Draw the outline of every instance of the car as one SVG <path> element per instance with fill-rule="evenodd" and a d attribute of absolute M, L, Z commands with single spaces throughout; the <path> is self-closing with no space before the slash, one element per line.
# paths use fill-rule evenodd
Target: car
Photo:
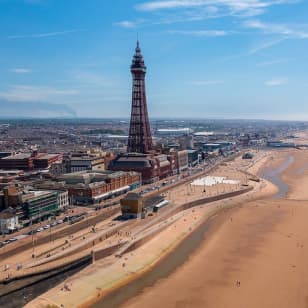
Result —
<path fill-rule="evenodd" d="M 50 227 L 50 225 L 48 224 L 43 227 L 45 229 L 49 229 Z"/>
<path fill-rule="evenodd" d="M 17 241 L 17 238 L 13 238 L 9 239 L 9 242 L 13 242 Z"/>
<path fill-rule="evenodd" d="M 41 232 L 45 230 L 43 229 L 45 228 L 41 227 L 36 230 L 37 232 Z"/>
<path fill-rule="evenodd" d="M 30 231 L 26 234 L 30 235 L 34 234 L 38 231 L 36 230 L 32 230 Z"/>
<path fill-rule="evenodd" d="M 65 216 L 63 220 L 64 222 L 69 220 L 70 218 L 70 216 Z"/>
<path fill-rule="evenodd" d="M 10 241 L 9 240 L 5 240 L 3 243 L 5 244 L 3 245 L 6 245 L 10 243 Z"/>
<path fill-rule="evenodd" d="M 57 222 L 53 222 L 51 225 L 51 227 L 53 227 L 57 225 Z"/>
<path fill-rule="evenodd" d="M 58 219 L 57 224 L 62 224 L 63 222 L 63 220 L 59 220 Z"/>

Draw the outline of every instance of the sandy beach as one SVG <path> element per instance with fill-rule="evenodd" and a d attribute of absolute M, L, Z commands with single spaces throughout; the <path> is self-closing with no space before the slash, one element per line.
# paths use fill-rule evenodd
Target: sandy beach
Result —
<path fill-rule="evenodd" d="M 274 200 L 270 198 L 254 201 L 232 210 L 232 214 L 228 213 L 221 213 L 214 223 L 200 246 L 190 259 L 167 278 L 156 282 L 155 285 L 125 303 L 123 307 L 133 308 L 142 307 L 156 307 L 163 302 L 165 307 L 238 307 L 308 307 L 308 292 L 306 287 L 308 282 L 308 268 L 307 264 L 308 246 L 307 224 L 308 214 L 307 200 L 308 196 L 307 184 L 308 179 L 307 160 L 308 151 L 297 151 L 292 150 L 280 152 L 267 161 L 266 166 L 274 167 L 279 165 L 290 155 L 295 158 L 293 162 L 282 174 L 282 180 L 288 184 L 289 188 L 286 198 Z"/>

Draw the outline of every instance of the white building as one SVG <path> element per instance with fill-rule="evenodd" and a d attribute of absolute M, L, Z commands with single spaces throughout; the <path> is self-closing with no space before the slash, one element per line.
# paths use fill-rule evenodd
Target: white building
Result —
<path fill-rule="evenodd" d="M 59 209 L 61 209 L 65 208 L 69 206 L 69 200 L 68 191 L 58 191 L 58 199 Z"/>
<path fill-rule="evenodd" d="M 0 230 L 1 234 L 5 234 L 10 233 L 18 229 L 19 224 L 18 221 L 18 216 L 14 213 L 8 209 L 3 211 L 0 214 Z"/>
<path fill-rule="evenodd" d="M 83 156 L 81 157 L 74 157 L 70 158 L 70 171 L 71 173 L 83 171 L 100 170 L 104 170 L 104 159 L 103 157 L 91 156 Z"/>
<path fill-rule="evenodd" d="M 193 130 L 189 128 L 164 128 L 162 129 L 158 129 L 156 130 L 156 134 L 159 136 L 179 136 L 188 135 L 194 132 L 193 131 Z"/>

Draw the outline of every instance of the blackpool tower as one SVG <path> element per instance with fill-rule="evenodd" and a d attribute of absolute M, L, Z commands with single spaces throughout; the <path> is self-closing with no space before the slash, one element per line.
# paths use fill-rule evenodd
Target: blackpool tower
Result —
<path fill-rule="evenodd" d="M 151 134 L 149 121 L 148 117 L 146 97 L 145 82 L 146 68 L 139 44 L 137 40 L 137 45 L 133 59 L 131 67 L 132 79 L 133 79 L 132 86 L 132 103 L 130 125 L 128 143 L 127 152 L 143 153 L 147 153 L 152 150 L 152 138 Z"/>

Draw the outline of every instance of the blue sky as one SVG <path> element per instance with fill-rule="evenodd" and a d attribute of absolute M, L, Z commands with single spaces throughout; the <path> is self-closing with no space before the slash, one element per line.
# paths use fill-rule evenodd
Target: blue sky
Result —
<path fill-rule="evenodd" d="M 0 100 L 13 105 L 32 103 L 63 104 L 74 110 L 79 117 L 128 117 L 130 112 L 131 80 L 129 69 L 138 33 L 142 50 L 148 70 L 147 77 L 147 93 L 150 117 L 237 118 L 289 119 L 308 120 L 308 104 L 307 100 L 308 78 L 308 1 L 278 0 L 133 0 L 0 0 Z"/>

